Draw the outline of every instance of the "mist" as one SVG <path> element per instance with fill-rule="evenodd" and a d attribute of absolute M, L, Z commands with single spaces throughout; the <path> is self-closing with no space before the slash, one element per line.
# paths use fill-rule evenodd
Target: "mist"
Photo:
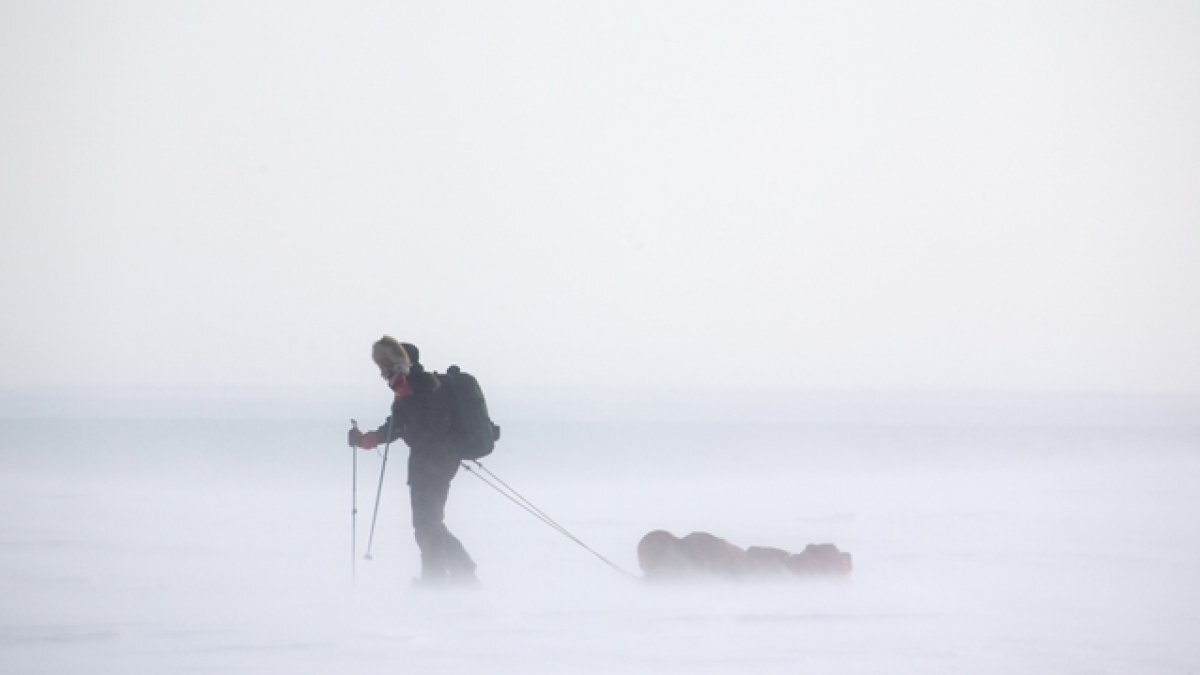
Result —
<path fill-rule="evenodd" d="M 1200 430 L 1176 423 L 1071 424 L 923 421 L 893 407 L 890 419 L 843 399 L 843 422 L 747 423 L 547 420 L 510 423 L 488 467 L 605 558 L 636 575 L 636 541 L 649 530 L 710 531 L 735 543 L 799 550 L 809 543 L 832 542 L 854 555 L 855 569 L 847 579 L 653 584 L 628 580 L 464 471 L 454 481 L 446 521 L 477 558 L 481 588 L 432 592 L 409 585 L 420 572 L 410 527 L 401 447 L 392 447 L 370 561 L 362 559 L 382 460 L 378 452 L 358 451 L 357 551 L 351 556 L 352 459 L 336 420 L 175 420 L 5 421 L 0 563 L 5 568 L 2 649 L 12 672 L 307 671 L 431 668 L 448 672 L 500 671 L 785 672 L 809 667 L 830 672 L 1190 672 L 1200 656 L 1194 644 L 1200 540 L 1193 526 Z"/>
<path fill-rule="evenodd" d="M 1188 673 L 1198 671 L 1200 471 L 1200 126 L 1200 10 L 1188 3 L 818 3 L 796 2 L 316 3 L 72 2 L 0 3 L 0 598 L 0 659 L 11 673 L 306 672 L 653 672 Z M 638 578 L 637 541 L 649 531 L 710 532 L 742 547 L 834 543 L 855 561 L 847 578 L 662 584 L 629 579 L 463 470 L 453 482 L 445 518 L 479 563 L 480 588 L 434 592 L 412 586 L 421 569 L 411 527 L 403 444 L 370 453 L 345 448 L 349 418 L 382 425 L 392 399 L 370 358 L 370 344 L 385 333 L 416 344 L 431 371 L 458 364 L 480 378 L 503 437 L 485 464 L 602 557 Z M 364 559 L 379 488 L 372 560 Z"/>
<path fill-rule="evenodd" d="M 704 2 L 445 4 L 285 4 L 263 1 L 228 5 L 180 2 L 6 4 L 0 11 L 1 112 L 0 304 L 9 320 L 0 339 L 0 378 L 5 388 L 101 386 L 283 387 L 317 393 L 361 384 L 369 342 L 388 332 L 420 345 L 430 365 L 461 363 L 515 388 L 624 388 L 629 378 L 691 388 L 779 386 L 821 389 L 1194 392 L 1200 389 L 1200 289 L 1196 154 L 1200 151 L 1197 10 L 1186 4 L 1019 3 L 987 6 Z"/>

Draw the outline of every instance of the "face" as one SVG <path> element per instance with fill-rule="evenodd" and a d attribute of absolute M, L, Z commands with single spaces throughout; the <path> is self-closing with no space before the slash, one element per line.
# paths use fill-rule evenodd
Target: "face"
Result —
<path fill-rule="evenodd" d="M 378 345 L 373 348 L 372 355 L 373 360 L 380 370 L 380 374 L 383 379 L 389 379 L 399 370 L 406 371 L 407 362 L 405 358 L 394 350 L 385 345 Z"/>
<path fill-rule="evenodd" d="M 390 366 L 377 357 L 372 357 L 380 371 L 380 376 L 384 379 L 390 379 Z"/>

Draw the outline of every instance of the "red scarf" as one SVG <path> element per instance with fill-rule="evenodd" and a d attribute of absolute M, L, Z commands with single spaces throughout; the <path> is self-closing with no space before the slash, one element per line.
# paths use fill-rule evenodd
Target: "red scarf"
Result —
<path fill-rule="evenodd" d="M 398 373 L 389 380 L 388 385 L 393 391 L 395 395 L 395 399 L 398 400 L 405 398 L 413 393 L 412 387 L 409 383 L 406 375 L 402 373 Z"/>

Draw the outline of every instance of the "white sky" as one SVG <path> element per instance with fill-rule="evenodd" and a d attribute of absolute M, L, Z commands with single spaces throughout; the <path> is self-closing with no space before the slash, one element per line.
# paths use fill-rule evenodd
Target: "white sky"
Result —
<path fill-rule="evenodd" d="M 1188 2 L 971 3 L 635 2 L 326 3 L 0 2 L 0 311 L 0 382 L 11 387 L 130 384 L 344 387 L 374 378 L 368 345 L 384 332 L 418 343 L 432 368 L 457 360 L 499 387 L 782 385 L 811 388 L 1200 391 L 1200 5 Z"/>

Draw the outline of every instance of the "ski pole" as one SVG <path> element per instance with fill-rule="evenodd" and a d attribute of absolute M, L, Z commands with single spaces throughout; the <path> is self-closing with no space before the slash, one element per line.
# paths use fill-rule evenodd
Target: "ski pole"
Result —
<path fill-rule="evenodd" d="M 351 514 L 352 518 L 351 539 L 352 582 L 356 582 L 356 563 L 357 557 L 356 550 L 356 527 L 357 505 L 357 463 L 358 449 L 351 444 L 352 456 L 352 507 Z M 352 429 L 358 430 L 358 426 L 356 420 L 351 419 Z"/>
<path fill-rule="evenodd" d="M 390 439 L 385 445 L 381 467 L 377 492 L 373 513 L 368 542 L 367 550 L 364 556 L 364 560 L 373 560 L 372 552 L 375 529 L 381 498 L 383 483 L 389 454 L 390 444 Z M 390 418 L 387 432 L 389 439 L 391 435 L 392 420 Z"/>

